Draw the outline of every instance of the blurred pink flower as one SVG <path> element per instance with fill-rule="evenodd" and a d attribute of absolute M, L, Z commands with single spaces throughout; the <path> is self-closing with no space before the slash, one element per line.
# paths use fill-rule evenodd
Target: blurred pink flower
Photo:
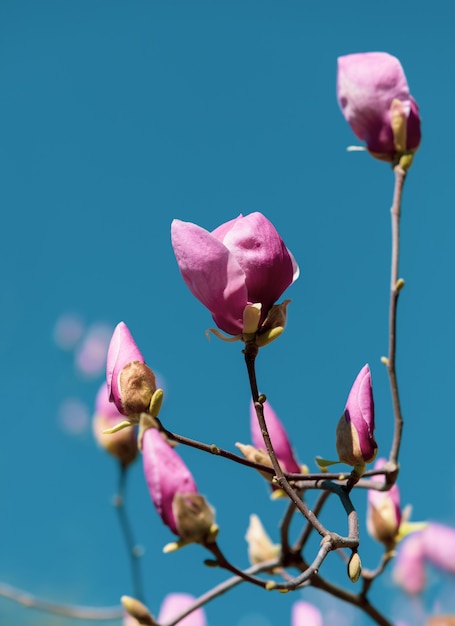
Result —
<path fill-rule="evenodd" d="M 174 220 L 171 227 L 172 243 L 179 268 L 185 282 L 195 297 L 209 309 L 217 326 L 228 334 L 237 335 L 243 332 L 243 317 L 246 305 L 258 303 L 262 305 L 260 320 L 262 322 L 272 306 L 290 284 L 296 280 L 299 272 L 297 264 L 271 222 L 260 213 L 256 212 L 245 216 L 240 216 L 220 226 L 211 233 L 193 223 Z"/>
<path fill-rule="evenodd" d="M 102 323 L 98 323 L 91 326 L 80 345 L 77 348 L 75 355 L 75 363 L 77 370 L 85 376 L 90 377 L 96 377 L 101 374 L 105 366 L 106 358 L 109 342 L 112 332 L 112 326 Z"/>
<path fill-rule="evenodd" d="M 121 414 L 113 403 L 109 402 L 107 386 L 105 381 L 101 386 L 97 394 L 95 404 L 95 413 L 93 419 L 93 431 L 95 438 L 99 445 L 112 455 L 118 459 L 124 467 L 125 467 L 135 460 L 138 452 L 135 430 L 133 427 L 125 428 L 115 433 L 109 434 L 103 434 L 103 431 L 116 425 L 124 420 L 125 416 Z"/>
<path fill-rule="evenodd" d="M 420 534 L 422 550 L 426 559 L 438 568 L 450 573 L 455 574 L 455 528 L 439 523 L 431 522 Z"/>
<path fill-rule="evenodd" d="M 361 465 L 373 461 L 377 451 L 377 446 L 374 436 L 374 404 L 370 370 L 367 363 L 360 371 L 350 391 L 344 413 L 338 424 L 337 431 L 337 449 L 340 461 L 353 466 Z"/>
<path fill-rule="evenodd" d="M 182 611 L 189 607 L 195 601 L 194 597 L 188 594 L 180 593 L 171 593 L 166 596 L 163 601 L 158 618 L 158 623 L 163 623 L 172 619 L 178 615 Z M 194 611 L 187 616 L 183 620 L 179 621 L 179 625 L 186 626 L 206 626 L 207 622 L 206 621 L 204 610 L 200 608 Z"/>
<path fill-rule="evenodd" d="M 156 389 L 156 382 L 155 377 L 151 369 L 145 365 L 145 361 L 134 340 L 128 328 L 124 322 L 120 322 L 116 327 L 112 336 L 107 354 L 106 377 L 110 401 L 115 403 L 118 410 L 123 414 L 127 416 L 139 414 L 148 410 L 152 396 Z"/>
<path fill-rule="evenodd" d="M 418 106 L 410 94 L 406 76 L 398 58 L 384 52 L 370 52 L 343 56 L 338 58 L 337 92 L 338 100 L 344 116 L 359 139 L 366 142 L 367 148 L 372 155 L 382 160 L 395 161 L 396 154 L 417 150 L 421 139 Z M 401 125 L 399 132 L 392 129 L 397 124 Z M 403 139 L 405 145 L 400 145 Z"/>
<path fill-rule="evenodd" d="M 152 500 L 163 522 L 178 536 L 186 543 L 195 542 L 202 542 L 208 534 L 213 523 L 213 511 L 198 492 L 196 484 L 191 473 L 176 451 L 167 443 L 161 433 L 156 429 L 152 427 L 144 431 L 142 437 L 143 464 L 145 477 Z"/>
<path fill-rule="evenodd" d="M 400 505 L 400 494 L 397 484 L 394 484 L 390 490 L 382 492 L 370 489 L 368 493 L 367 528 L 371 536 L 378 541 L 383 543 L 387 546 L 393 547 L 397 540 L 402 517 Z M 375 461 L 374 469 L 380 469 L 386 464 L 386 459 L 380 458 Z"/>
<path fill-rule="evenodd" d="M 412 595 L 416 595 L 423 591 L 426 582 L 424 560 L 424 553 L 421 536 L 422 532 L 417 532 L 407 538 L 401 543 L 395 563 L 393 574 L 394 581 L 408 593 Z"/>
<path fill-rule="evenodd" d="M 291 626 L 324 626 L 322 615 L 318 608 L 308 602 L 298 601 L 293 604 L 292 611 Z"/>
<path fill-rule="evenodd" d="M 287 434 L 285 428 L 268 401 L 263 404 L 264 415 L 272 444 L 279 463 L 284 471 L 290 473 L 300 473 L 301 469 L 297 461 Z M 256 449 L 267 450 L 257 418 L 255 407 L 253 402 L 250 403 L 250 426 L 253 445 Z"/>

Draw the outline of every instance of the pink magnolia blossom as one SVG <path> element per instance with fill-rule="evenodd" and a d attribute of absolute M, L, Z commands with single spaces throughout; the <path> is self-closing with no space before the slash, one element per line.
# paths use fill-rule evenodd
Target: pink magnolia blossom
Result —
<path fill-rule="evenodd" d="M 158 618 L 158 623 L 164 623 L 172 619 L 193 604 L 195 598 L 189 594 L 181 593 L 171 593 L 165 597 L 161 606 Z M 200 608 L 191 613 L 179 622 L 182 626 L 206 626 L 207 622 L 206 621 L 204 610 Z"/>
<path fill-rule="evenodd" d="M 337 431 L 337 450 L 341 461 L 353 466 L 359 465 L 370 462 L 374 459 L 377 451 L 377 446 L 374 436 L 374 404 L 370 370 L 367 363 L 360 371 L 350 391 L 344 412 L 338 424 Z"/>
<path fill-rule="evenodd" d="M 97 393 L 95 404 L 95 414 L 93 420 L 93 432 L 98 444 L 115 457 L 126 467 L 136 458 L 138 452 L 135 431 L 132 427 L 123 429 L 115 433 L 109 434 L 103 434 L 103 431 L 116 425 L 124 420 L 125 416 L 120 413 L 114 404 L 109 401 L 107 386 L 104 382 Z"/>
<path fill-rule="evenodd" d="M 302 601 L 296 601 L 292 608 L 292 613 L 291 626 L 324 626 L 322 615 L 318 608 L 308 602 Z"/>
<path fill-rule="evenodd" d="M 108 350 L 106 368 L 106 377 L 110 401 L 115 403 L 118 410 L 126 416 L 137 414 L 148 410 L 151 398 L 156 389 L 156 383 L 154 374 L 145 364 L 144 359 L 135 342 L 128 328 L 124 322 L 120 322 L 116 327 L 112 336 Z"/>
<path fill-rule="evenodd" d="M 162 434 L 156 429 L 152 427 L 145 430 L 142 436 L 143 466 L 147 485 L 153 502 L 163 522 L 186 543 L 195 542 L 203 542 L 209 533 L 214 522 L 212 509 L 198 492 L 197 486 L 191 473 L 176 451 L 166 442 Z"/>
<path fill-rule="evenodd" d="M 367 526 L 369 534 L 378 541 L 391 546 L 396 542 L 402 518 L 400 503 L 400 495 L 398 486 L 395 483 L 389 490 L 383 492 L 370 489 L 368 492 Z M 380 469 L 386 464 L 386 459 L 382 458 L 376 460 L 374 467 L 376 469 Z"/>
<path fill-rule="evenodd" d="M 174 219 L 171 230 L 172 243 L 179 268 L 184 280 L 192 293 L 209 309 L 217 326 L 228 334 L 237 335 L 243 332 L 243 317 L 246 305 L 261 304 L 261 322 L 264 320 L 271 307 L 291 283 L 298 278 L 299 269 L 293 257 L 286 247 L 272 223 L 257 211 L 246 216 L 240 216 L 220 226 L 211 233 L 195 224 Z"/>
<path fill-rule="evenodd" d="M 344 116 L 359 139 L 366 142 L 367 148 L 375 157 L 388 161 L 394 161 L 397 153 L 417 150 L 421 136 L 418 106 L 410 94 L 406 76 L 398 59 L 388 53 L 378 52 L 344 55 L 338 59 L 337 91 L 338 100 Z M 398 120 L 398 116 L 402 118 L 402 137 L 406 145 L 397 145 L 399 141 L 397 131 L 392 128 Z"/>
<path fill-rule="evenodd" d="M 292 447 L 285 429 L 282 423 L 271 406 L 269 402 L 265 402 L 263 406 L 265 419 L 273 447 L 278 460 L 283 470 L 289 473 L 300 473 L 301 469 L 295 457 Z M 255 448 L 265 450 L 266 448 L 255 410 L 254 403 L 250 403 L 250 425 L 252 441 Z"/>

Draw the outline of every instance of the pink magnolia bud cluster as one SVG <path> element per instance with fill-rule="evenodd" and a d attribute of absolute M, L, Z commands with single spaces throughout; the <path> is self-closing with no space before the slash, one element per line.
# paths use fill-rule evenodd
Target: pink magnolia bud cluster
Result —
<path fill-rule="evenodd" d="M 195 224 L 178 220 L 173 221 L 171 231 L 173 248 L 182 277 L 192 293 L 211 313 L 216 325 L 225 332 L 233 336 L 263 334 L 275 327 L 283 328 L 285 323 L 285 306 L 275 311 L 272 306 L 282 294 L 299 276 L 298 266 L 273 225 L 259 212 L 245 216 L 241 215 L 210 232 Z"/>
<path fill-rule="evenodd" d="M 367 363 L 362 369 L 355 380 L 348 397 L 344 412 L 338 423 L 336 444 L 339 460 L 360 470 L 368 463 L 374 460 L 377 452 L 377 446 L 374 436 L 374 404 L 370 369 Z"/>
<path fill-rule="evenodd" d="M 398 59 L 391 55 L 383 52 L 370 52 L 343 56 L 338 59 L 337 92 L 338 100 L 344 116 L 350 125 L 354 133 L 360 140 L 365 141 L 368 151 L 376 158 L 395 163 L 402 154 L 416 151 L 419 146 L 421 137 L 418 106 L 410 93 L 405 73 Z"/>
<path fill-rule="evenodd" d="M 404 540 L 399 550 L 394 571 L 394 581 L 410 594 L 419 594 L 424 590 L 426 583 L 425 565 L 428 563 L 445 572 L 455 575 L 455 528 L 440 523 L 430 522 L 426 528 L 413 534 Z"/>

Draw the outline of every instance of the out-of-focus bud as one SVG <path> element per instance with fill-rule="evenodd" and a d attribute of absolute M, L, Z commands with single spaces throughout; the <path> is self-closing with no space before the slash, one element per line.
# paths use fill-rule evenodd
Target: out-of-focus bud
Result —
<path fill-rule="evenodd" d="M 448 615 L 442 616 L 434 616 L 429 618 L 425 626 L 455 626 L 455 615 Z"/>
<path fill-rule="evenodd" d="M 128 328 L 124 322 L 120 322 L 115 329 L 108 349 L 106 373 L 110 401 L 115 403 L 118 410 L 126 416 L 135 416 L 148 411 L 152 397 L 156 390 L 156 382 L 154 373 L 145 363 L 144 359 L 135 342 Z"/>
<path fill-rule="evenodd" d="M 250 523 L 245 538 L 248 544 L 248 551 L 249 559 L 252 565 L 260 564 L 277 558 L 280 552 L 280 545 L 273 544 L 266 532 L 258 516 L 253 513 L 250 517 Z"/>
<path fill-rule="evenodd" d="M 324 626 L 322 615 L 318 608 L 308 602 L 298 601 L 293 604 L 292 611 L 291 626 Z"/>
<path fill-rule="evenodd" d="M 103 434 L 103 431 L 112 427 L 121 422 L 124 417 L 117 409 L 115 405 L 109 401 L 106 383 L 103 383 L 97 394 L 95 405 L 95 414 L 93 418 L 93 432 L 98 444 L 119 460 L 123 467 L 127 466 L 135 460 L 138 450 L 135 433 L 134 427 L 127 428 L 112 434 Z"/>
<path fill-rule="evenodd" d="M 251 334 L 255 333 L 269 313 L 275 302 L 287 288 L 298 278 L 299 272 L 297 264 L 271 222 L 258 211 L 245 216 L 241 215 L 210 232 L 193 223 L 174 220 L 171 229 L 173 249 L 183 278 L 192 293 L 211 313 L 218 328 L 240 339 L 246 333 L 246 341 L 252 341 Z M 250 306 L 256 307 L 255 312 Z"/>
<path fill-rule="evenodd" d="M 424 552 L 422 542 L 422 532 L 417 532 L 403 541 L 398 552 L 393 573 L 393 578 L 395 583 L 411 595 L 416 595 L 422 592 L 425 586 L 426 580 L 424 562 Z"/>
<path fill-rule="evenodd" d="M 357 552 L 353 552 L 349 560 L 347 569 L 349 578 L 350 578 L 351 582 L 356 583 L 359 579 L 361 575 L 362 570 L 361 561 L 359 556 Z"/>
<path fill-rule="evenodd" d="M 239 449 L 246 459 L 250 460 L 249 461 L 262 464 L 272 468 L 273 466 L 268 454 L 262 449 L 258 450 L 253 445 L 246 445 L 238 442 L 234 445 Z M 272 481 L 274 474 L 272 473 L 265 472 L 258 470 L 264 478 L 269 481 Z"/>
<path fill-rule="evenodd" d="M 340 461 L 352 466 L 360 474 L 364 472 L 365 464 L 374 460 L 377 452 L 377 446 L 374 436 L 374 405 L 370 369 L 366 364 L 359 373 L 350 391 L 344 413 L 338 423 L 336 434 L 336 446 Z"/>
<path fill-rule="evenodd" d="M 180 593 L 172 593 L 167 595 L 163 601 L 158 618 L 159 624 L 169 622 L 192 605 L 195 601 L 194 597 L 188 594 Z M 207 624 L 204 610 L 202 608 L 198 608 L 180 621 L 178 623 L 182 626 L 206 626 Z"/>
<path fill-rule="evenodd" d="M 398 487 L 395 483 L 389 491 L 383 492 L 372 490 L 368 490 L 367 528 L 369 533 L 373 538 L 382 543 L 389 549 L 393 549 L 398 539 L 400 525 L 402 518 L 400 506 L 400 496 Z M 374 469 L 381 469 L 386 462 L 386 459 L 377 459 Z"/>
<path fill-rule="evenodd" d="M 128 596 L 122 596 L 121 601 L 124 608 L 128 615 L 124 618 L 124 626 L 134 626 L 138 624 L 149 626 L 156 626 L 156 623 L 145 605 L 136 599 Z"/>
<path fill-rule="evenodd" d="M 338 59 L 337 92 L 338 100 L 344 116 L 359 139 L 365 141 L 371 155 L 381 160 L 397 163 L 404 154 L 411 156 L 419 147 L 421 136 L 418 106 L 410 94 L 406 76 L 398 59 L 391 55 L 383 52 L 371 52 L 343 56 Z M 407 167 L 413 162 L 411 158 Z"/>
<path fill-rule="evenodd" d="M 152 500 L 162 520 L 181 540 L 180 545 L 194 542 L 201 543 L 213 541 L 216 530 L 213 510 L 198 492 L 193 476 L 178 454 L 165 440 L 162 435 L 156 428 L 149 427 L 142 434 L 142 444 L 143 462 L 145 477 Z"/>

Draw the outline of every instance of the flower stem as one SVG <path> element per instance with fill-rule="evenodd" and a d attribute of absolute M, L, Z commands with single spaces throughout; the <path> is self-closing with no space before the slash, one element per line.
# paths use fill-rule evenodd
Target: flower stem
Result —
<path fill-rule="evenodd" d="M 387 362 L 387 368 L 389 377 L 392 399 L 394 415 L 394 435 L 389 459 L 392 464 L 398 464 L 398 459 L 403 427 L 403 420 L 400 403 L 396 370 L 396 334 L 397 306 L 399 294 L 402 284 L 400 285 L 398 280 L 400 241 L 400 226 L 401 204 L 404 183 L 406 176 L 406 171 L 398 165 L 394 167 L 395 179 L 395 185 L 391 210 L 392 232 L 391 280 L 390 306 L 389 313 L 389 352 Z"/>
<path fill-rule="evenodd" d="M 133 594 L 139 601 L 144 601 L 144 596 L 142 588 L 142 580 L 139 561 L 140 555 L 137 550 L 134 540 L 130 522 L 126 512 L 125 501 L 127 470 L 128 468 L 119 463 L 120 470 L 119 475 L 117 492 L 114 503 L 116 508 L 121 529 L 124 541 L 130 562 L 132 580 Z"/>

